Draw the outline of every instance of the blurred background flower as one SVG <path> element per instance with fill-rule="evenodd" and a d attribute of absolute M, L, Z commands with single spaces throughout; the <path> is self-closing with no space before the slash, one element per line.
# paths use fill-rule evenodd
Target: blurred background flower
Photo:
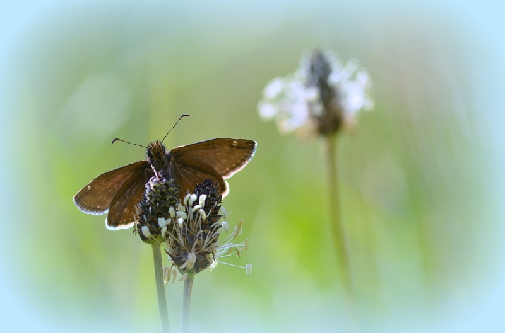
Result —
<path fill-rule="evenodd" d="M 247 169 L 230 179 L 231 193 L 223 202 L 235 222 L 244 217 L 244 232 L 254 246 L 230 263 L 254 262 L 254 274 L 245 277 L 243 270 L 223 266 L 213 272 L 203 271 L 193 291 L 192 332 L 265 332 L 348 331 L 349 320 L 341 312 L 341 294 L 334 280 L 336 270 L 327 229 L 317 222 L 326 220 L 327 202 L 315 193 L 325 193 L 326 183 L 315 175 L 324 171 L 317 141 L 301 144 L 289 136 L 279 136 L 277 129 L 264 123 L 257 115 L 257 104 L 268 81 L 294 71 L 303 52 L 317 48 L 335 50 L 341 60 L 357 58 L 373 80 L 374 111 L 360 116 L 356 135 L 342 135 L 342 197 L 348 231 L 356 241 L 350 251 L 357 260 L 358 316 L 363 332 L 501 332 L 505 293 L 503 233 L 505 106 L 503 86 L 505 52 L 502 7 L 494 2 L 444 1 L 379 2 L 369 1 L 347 3 L 302 1 L 284 2 L 215 2 L 98 4 L 41 0 L 0 5 L 0 131 L 2 164 L 0 202 L 5 221 L 0 238 L 0 305 L 4 328 L 14 331 L 67 332 L 158 332 L 151 250 L 128 230 L 110 231 L 104 227 L 104 217 L 81 214 L 71 200 L 82 185 L 101 172 L 145 158 L 143 148 L 109 144 L 115 136 L 144 145 L 163 136 L 182 112 L 191 114 L 164 140 L 168 148 L 214 137 L 242 137 L 256 140 L 260 149 Z M 167 290 L 171 318 L 180 318 L 182 283 L 174 283 Z"/>
<path fill-rule="evenodd" d="M 327 136 L 335 133 L 342 128 L 352 129 L 356 124 L 358 112 L 362 110 L 371 110 L 373 102 L 369 94 L 371 84 L 369 75 L 364 69 L 360 69 L 356 60 L 352 60 L 342 65 L 335 55 L 328 51 L 323 52 L 316 50 L 310 55 L 303 56 L 296 72 L 285 77 L 278 77 L 273 79 L 268 83 L 263 92 L 263 98 L 258 105 L 259 114 L 262 118 L 267 120 L 275 118 L 280 132 L 288 132 L 295 131 L 301 137 L 308 137 L 318 134 Z"/>
<path fill-rule="evenodd" d="M 263 98 L 258 104 L 259 113 L 262 118 L 267 119 L 276 118 L 278 128 L 281 133 L 295 131 L 299 137 L 312 137 L 319 134 L 324 137 L 326 148 L 325 152 L 327 177 L 325 181 L 328 188 L 328 202 L 329 232 L 332 237 L 333 246 L 337 260 L 337 270 L 340 274 L 335 279 L 335 284 L 342 285 L 347 293 L 346 297 L 352 310 L 355 302 L 353 282 L 357 278 L 352 276 L 352 267 L 357 260 L 353 257 L 350 250 L 354 241 L 349 237 L 349 233 L 344 225 L 339 189 L 338 171 L 343 167 L 338 163 L 337 140 L 337 134 L 343 129 L 352 129 L 356 124 L 357 113 L 363 109 L 367 110 L 371 109 L 373 103 L 368 91 L 370 87 L 370 80 L 369 75 L 364 69 L 360 69 L 356 60 L 349 61 L 346 65 L 342 65 L 335 55 L 328 51 L 315 50 L 309 56 L 303 56 L 300 62 L 300 67 L 295 73 L 283 78 L 276 78 L 270 81 L 263 91 Z"/>

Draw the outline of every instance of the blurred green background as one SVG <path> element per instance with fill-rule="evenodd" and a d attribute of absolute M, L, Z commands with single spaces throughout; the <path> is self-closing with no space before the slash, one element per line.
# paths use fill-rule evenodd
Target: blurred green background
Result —
<path fill-rule="evenodd" d="M 237 265 L 253 264 L 253 274 L 247 277 L 243 270 L 223 265 L 195 277 L 191 319 L 192 332 L 350 332 L 353 325 L 346 308 L 328 232 L 328 205 L 322 141 L 301 142 L 291 135 L 281 137 L 272 122 L 261 122 L 255 107 L 268 80 L 295 71 L 301 55 L 317 47 L 335 51 L 343 61 L 356 57 L 372 76 L 375 110 L 361 114 L 357 131 L 340 139 L 340 170 L 343 213 L 349 233 L 357 294 L 357 323 L 362 332 L 457 332 L 472 331 L 501 332 L 505 326 L 498 311 L 503 308 L 503 263 L 502 227 L 503 169 L 503 43 L 499 44 L 499 4 L 462 2 L 336 2 L 310 1 L 204 2 L 70 4 L 60 1 L 24 2 L 17 5 L 2 4 L 0 71 L 2 161 L 1 200 L 4 221 L 1 236 L 1 325 L 17 332 L 159 332 L 151 251 L 131 230 L 109 231 L 104 227 L 104 216 L 83 215 L 72 203 L 73 195 L 99 173 L 145 158 L 143 148 L 110 142 L 115 136 L 144 145 L 163 136 L 182 113 L 190 113 L 164 141 L 169 148 L 215 137 L 242 137 L 258 141 L 258 151 L 249 165 L 230 180 L 231 193 L 224 201 L 232 227 L 242 218 L 251 248 L 240 257 L 227 260 Z M 182 281 L 167 286 L 172 332 L 179 332 Z"/>

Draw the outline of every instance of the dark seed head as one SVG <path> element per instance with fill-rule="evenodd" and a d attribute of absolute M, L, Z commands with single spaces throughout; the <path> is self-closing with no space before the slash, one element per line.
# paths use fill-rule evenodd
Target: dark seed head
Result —
<path fill-rule="evenodd" d="M 159 178 L 157 176 L 153 176 L 146 185 L 146 189 L 143 198 L 138 207 L 139 221 L 137 227 L 140 236 L 143 241 L 150 243 L 154 238 L 164 242 L 165 234 L 167 229 L 163 233 L 163 227 L 166 227 L 163 222 L 160 224 L 160 219 L 167 221 L 170 219 L 170 206 L 172 208 L 178 204 L 178 190 L 173 179 Z"/>

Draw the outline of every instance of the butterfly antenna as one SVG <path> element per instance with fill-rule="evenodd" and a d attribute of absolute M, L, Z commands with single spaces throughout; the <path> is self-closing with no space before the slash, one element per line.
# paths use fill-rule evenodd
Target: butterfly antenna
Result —
<path fill-rule="evenodd" d="M 161 141 L 162 143 L 164 140 L 168 135 L 175 127 L 183 117 L 189 117 L 189 114 L 182 114 L 173 126 L 166 134 Z"/>
<path fill-rule="evenodd" d="M 132 145 L 143 147 L 144 148 L 148 148 L 144 146 L 139 144 L 133 143 L 123 140 L 119 138 L 115 138 L 113 139 L 111 144 L 114 144 L 114 142 L 119 141 Z"/>

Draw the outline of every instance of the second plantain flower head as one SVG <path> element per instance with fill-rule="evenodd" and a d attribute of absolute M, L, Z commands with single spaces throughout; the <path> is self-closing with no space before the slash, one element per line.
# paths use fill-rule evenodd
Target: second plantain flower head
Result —
<path fill-rule="evenodd" d="M 328 136 L 338 132 L 342 129 L 352 129 L 356 124 L 358 113 L 362 110 L 369 110 L 373 108 L 373 102 L 369 94 L 371 83 L 368 73 L 360 67 L 357 61 L 351 60 L 344 65 L 332 54 L 328 52 L 315 51 L 312 55 L 302 57 L 299 68 L 292 74 L 285 77 L 279 77 L 272 80 L 268 83 L 263 92 L 263 97 L 258 106 L 260 116 L 264 119 L 275 119 L 280 132 L 285 133 L 295 131 L 300 137 L 309 137 L 317 134 Z"/>
<path fill-rule="evenodd" d="M 231 234 L 224 238 L 224 243 L 220 244 L 218 242 L 222 233 L 227 232 L 229 227 L 227 222 L 221 221 L 226 215 L 222 202 L 222 198 L 217 185 L 208 179 L 195 187 L 194 193 L 189 193 L 185 196 L 184 201 L 180 202 L 177 186 L 173 178 L 167 179 L 164 174 L 152 176 L 146 184 L 144 195 L 137 209 L 138 221 L 135 228 L 143 241 L 147 243 L 157 242 L 166 244 L 166 251 L 173 263 L 173 268 L 166 271 L 168 281 L 172 275 L 175 279 L 178 270 L 183 275 L 183 280 L 189 274 L 194 275 L 208 268 L 214 268 L 222 257 L 227 257 L 235 254 L 240 256 L 241 252 L 247 250 L 248 242 L 232 243 L 242 233 L 242 221 L 240 221 Z M 249 263 L 245 268 L 247 274 L 251 273 L 252 267 Z"/>

